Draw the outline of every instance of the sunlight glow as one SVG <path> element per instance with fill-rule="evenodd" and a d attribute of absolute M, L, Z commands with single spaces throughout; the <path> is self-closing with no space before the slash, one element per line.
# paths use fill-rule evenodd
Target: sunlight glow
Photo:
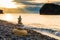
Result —
<path fill-rule="evenodd" d="M 13 17 L 11 14 L 5 14 L 4 16 L 4 20 L 11 21 L 12 21 Z"/>
<path fill-rule="evenodd" d="M 0 7 L 9 8 L 17 8 L 17 5 L 13 2 L 12 1 L 14 0 L 0 0 Z"/>

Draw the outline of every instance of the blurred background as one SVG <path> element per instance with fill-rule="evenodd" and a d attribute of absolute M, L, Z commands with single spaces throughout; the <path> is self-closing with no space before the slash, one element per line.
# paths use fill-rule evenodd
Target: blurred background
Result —
<path fill-rule="evenodd" d="M 27 14 L 31 13 L 35 14 L 39 14 L 39 11 L 42 6 L 46 3 L 54 3 L 60 5 L 60 0 L 0 0 L 0 10 L 3 10 L 4 13 L 12 13 L 10 14 L 15 13 L 13 14 L 18 13 L 29 13 Z"/>

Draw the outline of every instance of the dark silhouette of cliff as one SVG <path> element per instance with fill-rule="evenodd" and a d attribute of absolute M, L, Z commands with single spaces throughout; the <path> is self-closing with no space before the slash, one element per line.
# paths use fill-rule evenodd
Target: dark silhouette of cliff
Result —
<path fill-rule="evenodd" d="M 0 14 L 3 14 L 3 10 L 0 10 Z"/>
<path fill-rule="evenodd" d="M 56 4 L 51 3 L 47 3 L 43 5 L 43 6 L 39 11 L 41 15 L 60 15 L 60 6 Z"/>

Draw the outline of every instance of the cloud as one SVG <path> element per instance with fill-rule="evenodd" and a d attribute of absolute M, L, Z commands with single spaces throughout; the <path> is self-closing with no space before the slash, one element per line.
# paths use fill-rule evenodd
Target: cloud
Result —
<path fill-rule="evenodd" d="M 25 5 L 24 8 L 22 8 L 22 10 L 26 11 L 27 13 L 39 13 L 39 11 L 40 9 L 44 3 L 40 3 L 38 1 L 41 1 L 39 0 L 37 1 L 37 0 L 14 0 L 14 2 L 15 2 L 21 6 L 21 3 L 22 5 Z M 19 9 L 21 9 L 20 7 Z M 36 1 L 36 2 L 35 2 Z"/>
<path fill-rule="evenodd" d="M 18 6 L 18 3 L 21 7 L 21 3 L 22 5 L 26 5 L 21 9 L 23 10 L 28 13 L 38 13 L 40 9 L 40 7 L 44 4 L 42 3 L 33 3 L 29 1 L 34 1 L 32 0 L 15 0 L 13 1 L 17 3 Z M 22 8 L 18 8 L 20 9 Z"/>
<path fill-rule="evenodd" d="M 21 2 L 31 1 L 33 0 L 14 0 L 14 2 L 20 3 Z"/>
<path fill-rule="evenodd" d="M 53 2 L 60 2 L 60 0 L 13 0 L 18 3 L 24 2 L 35 3 L 42 3 Z"/>
<path fill-rule="evenodd" d="M 31 13 L 38 13 L 40 9 L 40 7 L 27 7 L 24 9 Z"/>

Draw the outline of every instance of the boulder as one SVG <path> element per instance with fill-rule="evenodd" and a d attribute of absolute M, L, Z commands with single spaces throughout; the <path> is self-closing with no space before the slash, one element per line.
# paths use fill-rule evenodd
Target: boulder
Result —
<path fill-rule="evenodd" d="M 60 5 L 55 4 L 51 3 L 47 3 L 43 5 L 43 6 L 39 11 L 41 15 L 60 15 Z"/>
<path fill-rule="evenodd" d="M 20 36 L 24 35 L 24 36 L 28 34 L 27 30 L 25 30 L 13 29 L 12 31 L 16 36 Z"/>
<path fill-rule="evenodd" d="M 56 37 L 57 36 L 60 36 L 60 32 L 55 32 Z"/>
<path fill-rule="evenodd" d="M 0 10 L 0 14 L 3 14 L 3 10 Z"/>

